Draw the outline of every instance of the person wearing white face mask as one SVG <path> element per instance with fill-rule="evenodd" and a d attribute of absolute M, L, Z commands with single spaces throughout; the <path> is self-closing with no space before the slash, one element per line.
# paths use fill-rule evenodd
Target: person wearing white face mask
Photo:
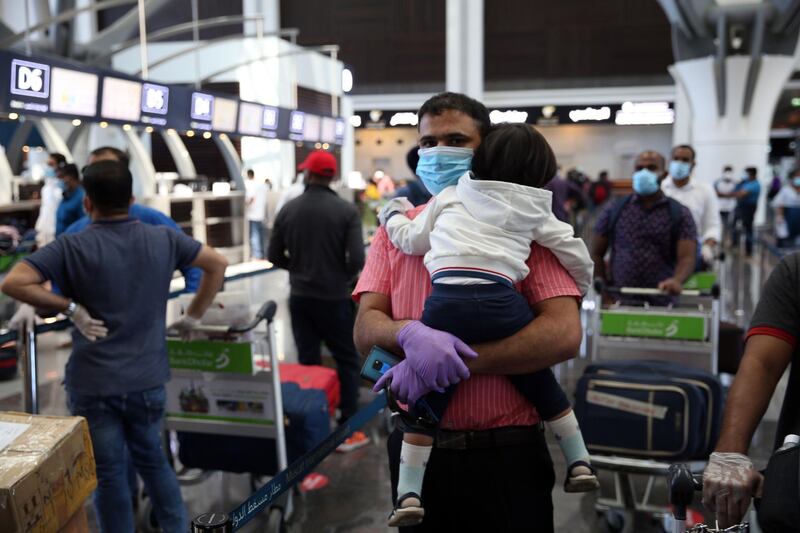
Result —
<path fill-rule="evenodd" d="M 712 265 L 718 244 L 722 237 L 722 225 L 716 193 L 708 184 L 692 179 L 692 174 L 695 164 L 695 151 L 690 145 L 679 145 L 672 149 L 672 159 L 669 166 L 669 176 L 662 182 L 662 191 L 668 196 L 675 199 L 690 209 L 697 228 L 700 257 L 697 265 L 699 270 Z"/>
<path fill-rule="evenodd" d="M 688 208 L 663 194 L 659 186 L 659 177 L 664 174 L 664 159 L 658 152 L 646 151 L 637 156 L 633 178 L 634 194 L 621 199 L 607 207 L 599 217 L 595 226 L 592 247 L 592 258 L 595 264 L 595 276 L 612 285 L 622 287 L 658 288 L 667 294 L 681 294 L 684 281 L 695 271 L 697 243 L 697 233 L 695 224 Z M 610 269 L 606 269 L 605 256 L 610 247 L 611 252 Z"/>
<path fill-rule="evenodd" d="M 779 245 L 784 246 L 793 246 L 795 242 L 796 237 L 800 236 L 800 168 L 796 168 L 792 173 L 790 181 L 784 185 L 772 201 L 772 205 L 775 210 L 775 216 L 776 236 L 779 240 Z"/>
<path fill-rule="evenodd" d="M 39 215 L 35 224 L 35 228 L 37 232 L 36 238 L 37 246 L 42 247 L 48 244 L 54 240 L 56 236 L 56 214 L 60 203 L 62 199 L 62 189 L 60 185 L 60 181 L 57 175 L 57 170 L 63 167 L 66 163 L 65 157 L 59 153 L 51 153 L 44 171 L 44 184 L 41 190 L 41 202 L 39 211 Z"/>
<path fill-rule="evenodd" d="M 720 212 L 720 218 L 723 225 L 723 239 L 727 242 L 733 215 L 736 208 L 736 200 L 733 198 L 723 197 L 722 195 L 730 194 L 735 191 L 738 181 L 734 176 L 733 169 L 730 165 L 726 165 L 723 169 L 722 176 L 714 183 L 714 188 L 718 197 L 718 201 Z"/>

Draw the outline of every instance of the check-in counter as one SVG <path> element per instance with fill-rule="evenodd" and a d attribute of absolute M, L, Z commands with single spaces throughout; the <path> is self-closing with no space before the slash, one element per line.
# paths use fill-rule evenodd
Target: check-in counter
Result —
<path fill-rule="evenodd" d="M 197 192 L 189 196 L 155 196 L 147 199 L 144 203 L 167 214 L 176 221 L 186 234 L 213 247 L 227 258 L 231 264 L 242 262 L 244 258 L 245 229 L 244 210 L 244 192 L 234 192 L 219 194 L 208 192 Z"/>

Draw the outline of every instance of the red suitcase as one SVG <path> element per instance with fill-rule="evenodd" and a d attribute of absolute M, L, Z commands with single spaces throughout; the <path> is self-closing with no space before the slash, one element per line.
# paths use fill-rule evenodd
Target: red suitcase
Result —
<path fill-rule="evenodd" d="M 327 367 L 312 365 L 305 365 L 289 363 L 281 363 L 280 367 L 281 379 L 282 382 L 292 382 L 298 384 L 301 389 L 318 389 L 324 391 L 327 397 L 330 415 L 333 416 L 340 402 L 340 385 L 336 371 Z"/>

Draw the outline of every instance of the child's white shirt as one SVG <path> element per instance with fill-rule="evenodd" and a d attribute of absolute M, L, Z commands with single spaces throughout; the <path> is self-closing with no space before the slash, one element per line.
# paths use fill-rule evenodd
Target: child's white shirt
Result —
<path fill-rule="evenodd" d="M 583 294 L 587 292 L 592 280 L 594 266 L 585 243 L 575 236 L 573 227 L 559 220 L 552 214 L 552 193 L 546 190 L 502 181 L 474 180 L 467 171 L 455 185 L 448 187 L 432 198 L 425 209 L 412 220 L 401 214 L 391 216 L 385 225 L 389 238 L 396 247 L 408 255 L 424 255 L 424 263 L 431 276 L 446 270 L 469 270 L 488 273 L 505 278 L 514 283 L 523 280 L 530 273 L 526 264 L 532 241 L 550 250 L 573 278 Z M 400 210 L 401 200 L 395 199 L 383 208 L 383 213 Z"/>

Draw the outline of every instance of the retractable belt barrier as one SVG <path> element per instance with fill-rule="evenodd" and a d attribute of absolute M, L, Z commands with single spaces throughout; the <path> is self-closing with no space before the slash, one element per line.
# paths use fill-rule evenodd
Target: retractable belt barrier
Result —
<path fill-rule="evenodd" d="M 221 513 L 205 513 L 192 520 L 192 533 L 231 533 L 241 528 L 288 490 L 304 478 L 308 473 L 331 453 L 355 431 L 361 428 L 387 406 L 385 393 L 381 392 L 370 404 L 359 411 L 311 450 L 307 452 L 274 477 L 229 514 Z"/>

